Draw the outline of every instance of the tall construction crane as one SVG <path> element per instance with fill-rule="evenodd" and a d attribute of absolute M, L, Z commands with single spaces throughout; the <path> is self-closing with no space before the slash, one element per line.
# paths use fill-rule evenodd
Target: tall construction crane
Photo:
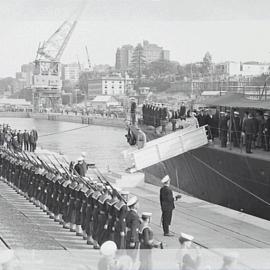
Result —
<path fill-rule="evenodd" d="M 85 46 L 87 58 L 89 71 L 93 71 L 93 68 L 91 64 L 89 55 L 87 46 Z"/>
<path fill-rule="evenodd" d="M 76 26 L 79 17 L 85 4 L 85 1 L 84 4 L 80 6 L 79 10 L 69 19 L 63 22 L 63 24 L 57 29 L 55 33 L 51 35 L 49 39 L 41 45 L 39 44 L 35 61 L 34 62 L 35 66 L 34 70 L 32 86 L 33 92 L 33 98 L 34 110 L 38 111 L 42 105 L 56 109 L 61 102 L 61 90 L 62 86 L 61 73 L 61 66 L 60 61 L 61 57 Z"/>

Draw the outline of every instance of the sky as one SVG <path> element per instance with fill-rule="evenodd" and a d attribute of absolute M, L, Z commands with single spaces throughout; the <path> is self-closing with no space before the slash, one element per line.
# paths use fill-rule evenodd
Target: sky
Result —
<path fill-rule="evenodd" d="M 171 60 L 176 60 L 181 64 L 200 61 L 208 50 L 211 54 L 215 63 L 228 60 L 237 61 L 253 61 L 270 62 L 270 0 L 145 0 L 0 0 L 0 77 L 15 76 L 15 72 L 20 70 L 21 64 L 28 63 L 34 60 L 39 42 L 46 41 L 66 19 L 76 14 L 79 8 L 81 12 L 78 23 L 61 59 L 63 63 L 77 62 L 77 58 L 85 67 L 87 62 L 85 48 L 87 44 L 92 64 L 107 64 L 114 65 L 116 48 L 126 44 L 136 45 L 144 40 L 160 45 L 171 52 Z"/>

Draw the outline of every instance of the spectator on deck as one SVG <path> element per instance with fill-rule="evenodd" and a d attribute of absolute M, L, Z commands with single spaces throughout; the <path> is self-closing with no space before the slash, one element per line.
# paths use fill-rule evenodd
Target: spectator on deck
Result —
<path fill-rule="evenodd" d="M 79 175 L 83 177 L 85 176 L 85 172 L 83 166 L 83 159 L 84 158 L 80 157 L 77 159 L 77 163 L 74 168 L 75 170 Z"/>
<path fill-rule="evenodd" d="M 221 113 L 220 111 L 220 117 L 221 115 L 219 122 L 219 131 L 220 135 L 221 147 L 227 147 L 227 141 L 228 125 L 228 119 L 226 113 L 222 111 Z"/>
<path fill-rule="evenodd" d="M 243 126 L 242 130 L 245 135 L 246 145 L 246 153 L 252 153 L 251 149 L 252 147 L 252 142 L 254 137 L 256 133 L 256 126 L 253 117 L 252 113 L 249 113 L 248 116 L 248 118 L 244 120 L 243 125 Z"/>
<path fill-rule="evenodd" d="M 28 131 L 26 129 L 23 134 L 23 140 L 24 146 L 24 150 L 27 151 L 29 150 L 29 137 L 30 135 Z"/>
<path fill-rule="evenodd" d="M 135 98 L 132 98 L 131 103 L 131 107 L 130 111 L 131 115 L 131 122 L 134 126 L 136 122 L 136 107 L 137 107 L 136 103 Z"/>

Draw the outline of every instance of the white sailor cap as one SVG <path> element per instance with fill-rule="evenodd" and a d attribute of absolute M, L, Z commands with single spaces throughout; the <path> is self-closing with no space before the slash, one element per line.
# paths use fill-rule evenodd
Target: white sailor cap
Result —
<path fill-rule="evenodd" d="M 143 212 L 141 216 L 143 218 L 150 218 L 152 215 L 152 213 L 150 212 Z"/>
<path fill-rule="evenodd" d="M 97 183 L 96 184 L 97 188 L 103 188 L 104 187 L 103 183 L 99 182 Z"/>
<path fill-rule="evenodd" d="M 121 190 L 120 189 L 120 194 L 123 195 L 129 195 L 129 191 Z"/>
<path fill-rule="evenodd" d="M 81 156 L 84 157 L 86 157 L 87 153 L 86 155 L 86 152 L 81 152 Z"/>
<path fill-rule="evenodd" d="M 192 241 L 193 241 L 194 237 L 190 235 L 184 233 L 180 233 L 179 242 Z"/>
<path fill-rule="evenodd" d="M 239 115 L 239 112 L 238 111 L 234 111 L 235 116 L 236 115 Z"/>
<path fill-rule="evenodd" d="M 135 205 L 138 201 L 138 200 L 137 196 L 134 196 L 132 197 L 128 200 L 127 205 L 129 207 Z"/>
<path fill-rule="evenodd" d="M 117 248 L 116 244 L 112 241 L 107 241 L 105 242 L 101 245 L 100 250 L 101 254 L 105 256 L 113 256 L 117 250 Z"/>
<path fill-rule="evenodd" d="M 168 175 L 164 176 L 161 180 L 162 185 L 163 184 L 167 183 L 170 179 Z"/>
<path fill-rule="evenodd" d="M 270 113 L 266 112 L 265 111 L 264 116 L 269 116 L 269 114 Z"/>
<path fill-rule="evenodd" d="M 220 114 L 225 114 L 225 112 L 223 111 L 221 111 Z"/>
<path fill-rule="evenodd" d="M 77 158 L 77 161 L 83 161 L 83 157 L 81 156 Z"/>

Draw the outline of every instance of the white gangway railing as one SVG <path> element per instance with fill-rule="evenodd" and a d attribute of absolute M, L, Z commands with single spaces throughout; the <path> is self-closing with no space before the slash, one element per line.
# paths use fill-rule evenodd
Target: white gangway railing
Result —
<path fill-rule="evenodd" d="M 133 166 L 136 170 L 140 170 L 182 154 L 189 151 L 200 147 L 208 143 L 205 126 L 199 127 L 191 126 L 184 129 L 182 129 L 146 143 L 144 147 L 140 149 L 134 149 L 134 148 L 123 151 L 124 157 L 128 164 Z"/>

